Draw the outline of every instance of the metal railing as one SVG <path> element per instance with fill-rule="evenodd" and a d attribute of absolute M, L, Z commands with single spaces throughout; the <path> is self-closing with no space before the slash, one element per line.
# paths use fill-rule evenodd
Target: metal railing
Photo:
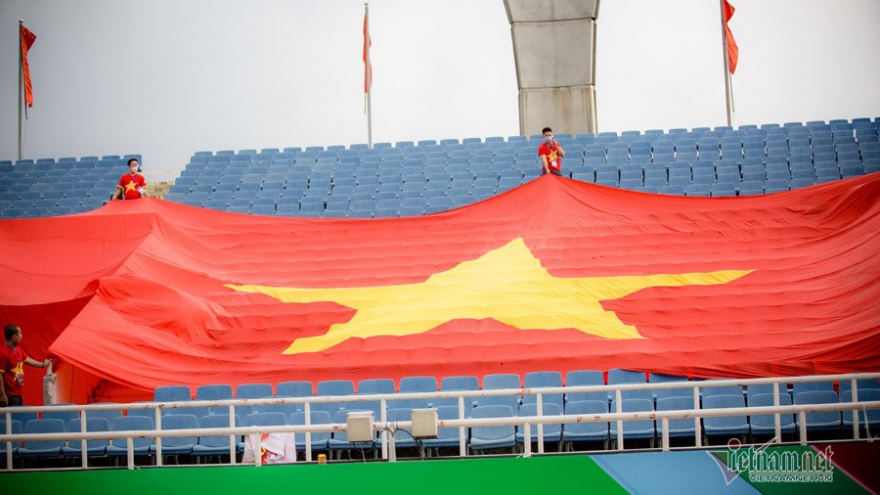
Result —
<path fill-rule="evenodd" d="M 537 438 L 538 454 L 544 453 L 544 424 L 560 425 L 591 422 L 616 424 L 616 450 L 624 450 L 623 423 L 631 421 L 659 421 L 660 451 L 670 451 L 669 419 L 694 419 L 694 447 L 702 447 L 701 419 L 738 416 L 775 415 L 775 443 L 782 443 L 781 415 L 792 414 L 798 417 L 798 444 L 808 444 L 806 413 L 837 412 L 852 414 L 852 440 L 861 440 L 862 423 L 859 413 L 880 409 L 880 401 L 858 401 L 858 380 L 880 379 L 880 373 L 855 374 L 749 379 L 732 379 L 608 385 L 554 387 L 360 395 L 319 396 L 252 399 L 198 400 L 170 402 L 108 403 L 81 405 L 28 406 L 0 408 L 0 414 L 5 421 L 6 430 L 0 434 L 0 442 L 6 443 L 6 470 L 13 470 L 13 443 L 32 441 L 55 441 L 80 442 L 83 450 L 81 465 L 84 469 L 89 467 L 87 450 L 88 440 L 127 439 L 127 468 L 134 469 L 133 440 L 140 438 L 155 438 L 155 459 L 158 466 L 163 465 L 162 442 L 158 439 L 173 437 L 230 436 L 229 463 L 235 465 L 238 448 L 234 437 L 255 434 L 255 451 L 260 452 L 260 433 L 288 433 L 305 436 L 304 456 L 307 462 L 313 461 L 311 435 L 320 432 L 341 432 L 347 430 L 347 423 L 312 424 L 310 411 L 314 404 L 339 403 L 380 402 L 379 416 L 373 424 L 381 449 L 381 459 L 396 461 L 393 431 L 400 429 L 411 429 L 412 421 L 387 421 L 388 401 L 415 399 L 458 399 L 458 419 L 439 419 L 438 428 L 459 428 L 459 456 L 468 456 L 465 429 L 484 426 L 522 426 L 524 456 L 531 456 L 532 439 Z M 700 408 L 701 389 L 709 387 L 743 386 L 773 384 L 774 405 L 708 409 Z M 692 389 L 695 408 L 682 410 L 621 412 L 623 392 L 638 390 L 664 390 L 669 389 Z M 542 413 L 543 397 L 549 394 L 566 394 L 600 392 L 613 395 L 617 410 L 606 413 L 547 415 Z M 779 405 L 779 393 L 788 391 L 787 384 L 810 382 L 849 382 L 853 401 L 836 403 Z M 529 395 L 536 395 L 537 415 L 496 418 L 469 418 L 466 413 L 466 398 L 512 396 L 519 398 Z M 12 434 L 12 415 L 22 413 L 42 413 L 47 411 L 57 412 L 76 411 L 82 421 L 82 431 L 38 434 Z M 302 425 L 256 426 L 234 426 L 236 407 L 262 405 L 302 405 L 306 422 Z M 154 410 L 154 430 L 92 432 L 84 431 L 90 411 L 119 410 Z M 206 407 L 228 407 L 229 428 L 162 429 L 163 412 Z M 531 426 L 536 426 L 535 438 L 531 432 Z"/>

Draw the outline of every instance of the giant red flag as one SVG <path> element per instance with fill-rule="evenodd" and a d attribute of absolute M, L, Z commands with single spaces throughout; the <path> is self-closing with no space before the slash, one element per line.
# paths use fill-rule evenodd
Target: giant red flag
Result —
<path fill-rule="evenodd" d="M 314 219 L 252 216 L 202 209 L 156 199 L 111 203 L 93 212 L 65 217 L 0 221 L 0 316 L 14 315 L 54 339 L 49 350 L 64 361 L 103 378 L 146 390 L 162 385 L 375 378 L 420 375 L 442 376 L 556 370 L 623 368 L 697 377 L 746 377 L 880 370 L 880 254 L 880 172 L 779 194 L 728 198 L 677 197 L 642 193 L 547 176 L 483 202 L 447 212 L 416 217 L 372 219 Z M 40 316 L 60 309 L 53 320 Z"/>
<path fill-rule="evenodd" d="M 36 39 L 35 35 L 20 23 L 20 37 L 22 77 L 21 85 L 23 83 L 25 101 L 28 107 L 33 107 L 33 91 L 28 60 L 28 51 L 34 43 Z"/>

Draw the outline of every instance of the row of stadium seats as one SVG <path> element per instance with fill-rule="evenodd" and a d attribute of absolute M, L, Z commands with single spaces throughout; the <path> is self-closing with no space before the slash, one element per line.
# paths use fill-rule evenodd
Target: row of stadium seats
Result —
<path fill-rule="evenodd" d="M 505 139 L 498 137 L 434 141 L 379 143 L 371 150 L 362 145 L 231 151 L 196 152 L 165 199 L 195 206 L 251 214 L 340 218 L 396 217 L 440 212 L 492 197 L 538 177 L 537 137 L 516 136 Z M 572 135 L 556 135 L 567 149 L 563 173 L 576 180 L 644 192 L 694 196 L 727 196 L 768 194 L 880 171 L 880 143 L 877 139 L 878 120 L 855 119 L 847 121 L 771 124 L 759 127 L 674 129 L 666 133 L 654 131 Z M 128 156 L 49 159 L 0 162 L 0 218 L 47 216 L 82 212 L 101 207 L 111 195 L 125 160 Z"/>
<path fill-rule="evenodd" d="M 852 402 L 851 381 L 794 382 L 790 390 L 783 385 L 776 400 L 772 384 L 714 386 L 712 381 L 691 382 L 684 378 L 616 369 L 608 371 L 607 384 L 681 383 L 684 389 L 659 388 L 621 391 L 620 402 L 622 412 L 678 411 L 695 408 L 692 385 L 700 385 L 699 407 L 703 409 L 756 407 Z M 345 423 L 350 411 L 371 411 L 377 419 L 382 418 L 379 401 L 346 401 L 353 396 L 421 392 L 517 389 L 537 389 L 562 386 L 561 372 L 534 372 L 523 375 L 501 374 L 483 376 L 481 388 L 477 376 L 445 377 L 438 386 L 435 377 L 404 377 L 397 386 L 391 379 L 367 379 L 357 383 L 347 380 L 319 381 L 315 395 L 339 397 L 339 403 L 312 403 L 309 424 Z M 248 426 L 306 425 L 302 404 L 236 405 L 234 423 L 230 423 L 229 407 L 162 408 L 162 430 Z M 608 423 L 547 424 L 543 426 L 543 441 L 559 450 L 614 448 L 618 424 Z M 765 439 L 775 434 L 774 416 L 753 414 L 733 417 L 703 418 L 700 427 L 706 444 L 738 437 L 744 440 Z M 611 391 L 541 394 L 542 415 L 588 415 L 616 412 L 618 397 Z M 222 384 L 197 387 L 195 400 L 254 399 L 277 397 L 312 397 L 312 382 L 284 382 L 274 387 L 270 384 L 244 384 L 234 388 Z M 506 418 L 539 416 L 536 393 L 466 398 L 465 418 Z M 87 411 L 86 432 L 152 430 L 157 412 L 145 405 Z M 82 431 L 82 418 L 77 411 L 54 411 L 50 408 L 39 417 L 34 413 L 13 413 L 11 432 L 32 434 Z M 494 449 L 522 449 L 526 435 L 524 426 L 474 427 L 464 430 L 465 441 L 471 452 Z M 162 440 L 163 456 L 221 456 L 229 453 L 229 436 L 171 437 Z M 440 419 L 459 418 L 458 398 L 387 400 L 387 421 L 408 421 L 414 408 L 437 407 Z M 13 443 L 13 455 L 22 459 L 45 459 L 83 456 L 79 440 Z M 827 438 L 848 438 L 854 421 L 848 412 L 808 413 L 805 417 L 808 434 L 822 433 Z M 381 437 L 378 431 L 372 443 L 351 443 L 344 432 L 311 434 L 312 451 L 327 451 L 340 457 L 344 451 L 376 447 Z M 649 420 L 623 423 L 624 441 L 641 440 L 654 444 L 662 434 L 661 422 Z M 89 457 L 118 457 L 127 455 L 124 439 L 88 441 Z M 606 385 L 606 378 L 600 370 L 569 371 L 565 376 L 566 387 Z M 698 434 L 693 419 L 673 419 L 669 421 L 669 436 L 687 444 Z M 189 386 L 168 386 L 156 388 L 154 402 L 191 402 Z M 435 449 L 459 446 L 459 428 L 441 429 L 440 438 L 424 441 L 424 448 Z M 880 383 L 876 380 L 858 380 L 858 401 L 880 400 Z M 134 454 L 141 457 L 157 456 L 158 451 L 153 438 L 135 439 Z M 781 414 L 782 435 L 792 439 L 800 425 L 800 418 L 791 414 Z M 867 428 L 880 426 L 880 411 L 859 411 L 859 424 Z M 415 448 L 416 443 L 406 431 L 395 432 L 397 448 Z M 304 434 L 295 438 L 298 451 L 306 449 Z M 243 438 L 236 438 L 236 452 L 243 452 Z M 528 433 L 533 444 L 538 437 L 534 426 Z"/>

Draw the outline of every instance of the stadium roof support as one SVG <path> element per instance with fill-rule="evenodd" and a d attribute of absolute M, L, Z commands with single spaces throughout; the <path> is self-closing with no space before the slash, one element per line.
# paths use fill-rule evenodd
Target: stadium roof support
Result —
<path fill-rule="evenodd" d="M 597 132 L 595 88 L 595 65 L 596 21 L 598 16 L 599 0 L 553 0 L 545 2 L 534 2 L 530 0 L 504 0 L 511 27 L 519 93 L 520 131 L 523 135 L 539 134 L 542 128 L 549 125 L 559 132 L 575 133 Z"/>

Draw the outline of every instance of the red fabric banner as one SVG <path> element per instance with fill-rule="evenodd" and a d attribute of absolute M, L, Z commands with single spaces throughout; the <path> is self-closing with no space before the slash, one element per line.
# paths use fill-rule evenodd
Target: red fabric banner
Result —
<path fill-rule="evenodd" d="M 729 71 L 733 75 L 735 72 L 738 60 L 738 47 L 729 26 L 729 22 L 733 15 L 734 15 L 735 9 L 727 0 L 723 0 L 723 13 L 725 21 L 725 35 L 726 39 Z"/>
<path fill-rule="evenodd" d="M 880 261 L 877 244 L 880 227 L 880 172 L 779 194 L 729 198 L 677 197 L 642 193 L 547 176 L 483 202 L 447 212 L 417 217 L 378 219 L 315 219 L 251 216 L 196 208 L 151 198 L 130 202 L 113 202 L 93 212 L 65 217 L 0 221 L 0 313 L 28 322 L 26 342 L 37 343 L 36 332 L 53 337 L 50 353 L 99 377 L 148 390 L 160 385 L 378 378 L 419 375 L 446 376 L 528 371 L 621 368 L 700 377 L 750 377 L 880 370 Z M 38 316 L 62 309 L 52 321 Z M 41 349 L 25 349 L 42 358 Z"/>
<path fill-rule="evenodd" d="M 365 93 L 369 92 L 372 85 L 372 68 L 369 56 L 369 52 L 371 45 L 371 38 L 369 34 L 369 25 L 368 14 L 365 12 L 363 31 L 364 35 L 363 54 L 363 61 L 365 64 L 364 89 Z"/>
<path fill-rule="evenodd" d="M 28 107 L 33 107 L 33 91 L 28 61 L 28 51 L 34 43 L 36 39 L 35 35 L 20 23 L 20 34 L 21 58 L 23 81 L 25 101 Z"/>

